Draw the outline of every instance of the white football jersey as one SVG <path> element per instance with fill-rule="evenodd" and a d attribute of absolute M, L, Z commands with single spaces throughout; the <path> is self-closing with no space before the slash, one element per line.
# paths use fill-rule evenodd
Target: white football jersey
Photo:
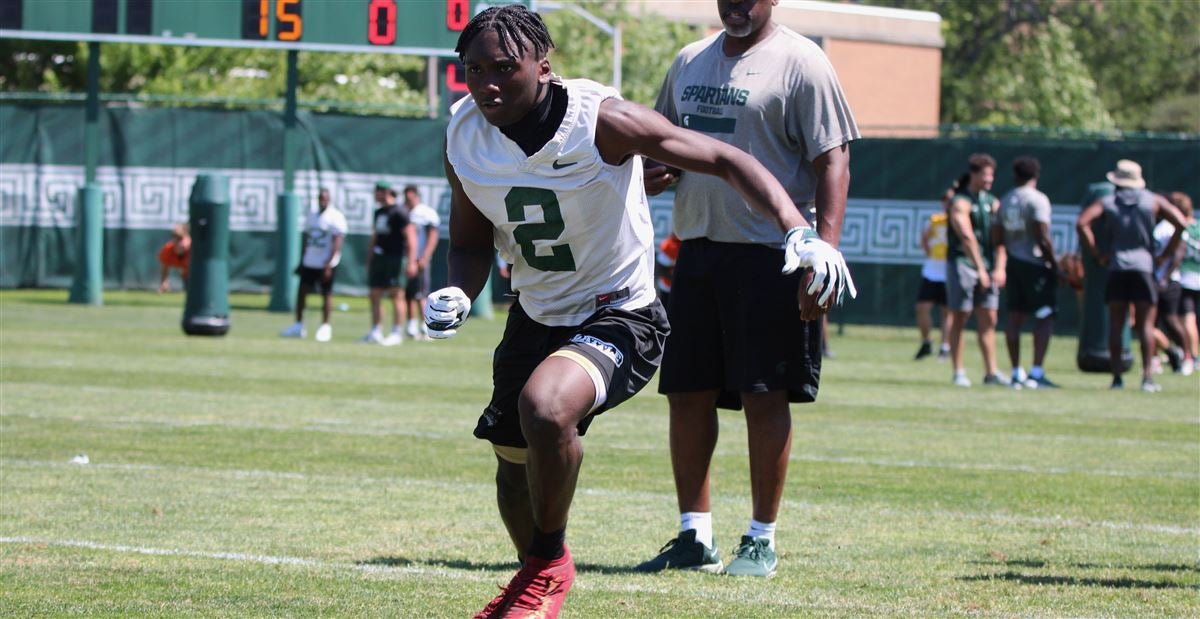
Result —
<path fill-rule="evenodd" d="M 323 268 L 328 261 L 335 268 L 340 262 L 340 252 L 336 255 L 331 255 L 334 250 L 334 237 L 347 235 L 348 225 L 343 214 L 331 205 L 323 211 L 313 211 L 309 213 L 305 224 L 304 233 L 306 237 L 306 242 L 302 262 L 303 266 L 310 268 Z"/>
<path fill-rule="evenodd" d="M 619 97 L 616 90 L 588 80 L 563 80 L 569 98 L 566 114 L 555 136 L 536 154 L 526 157 L 519 146 L 486 121 L 469 95 L 455 104 L 447 131 L 447 156 L 471 201 L 495 227 L 494 243 L 504 261 L 512 264 L 511 283 L 525 312 L 535 321 L 550 326 L 577 326 L 602 306 L 632 309 L 648 306 L 655 298 L 653 283 L 653 229 L 643 185 L 642 159 L 636 155 L 617 167 L 604 162 L 595 145 L 596 122 L 602 100 Z"/>

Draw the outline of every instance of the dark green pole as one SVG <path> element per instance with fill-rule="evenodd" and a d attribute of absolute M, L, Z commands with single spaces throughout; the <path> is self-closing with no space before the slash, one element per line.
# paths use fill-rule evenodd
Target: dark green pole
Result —
<path fill-rule="evenodd" d="M 184 332 L 190 335 L 224 335 L 230 329 L 230 308 L 228 294 L 228 276 L 230 203 L 229 178 L 223 175 L 198 175 L 189 198 L 189 224 L 192 240 L 189 274 L 182 325 Z"/>
<path fill-rule="evenodd" d="M 298 69 L 298 51 L 289 49 L 287 57 L 287 79 L 284 118 L 284 192 L 291 193 L 294 189 L 294 177 L 296 158 L 295 148 L 296 144 Z"/>
<path fill-rule="evenodd" d="M 79 191 L 77 204 L 75 240 L 76 253 L 72 286 L 69 295 L 69 303 L 101 305 L 103 284 L 103 207 L 101 190 L 96 183 L 96 171 L 98 160 L 98 129 L 100 106 L 99 100 L 100 46 L 98 42 L 89 42 L 88 64 L 84 135 L 85 173 L 85 184 Z"/>
<path fill-rule="evenodd" d="M 290 49 L 287 53 L 287 85 L 284 114 L 284 155 L 283 160 L 284 192 L 277 197 L 277 218 L 275 268 L 271 295 L 268 311 L 289 312 L 293 310 L 298 284 L 293 270 L 299 261 L 299 222 L 300 210 L 298 197 L 294 192 L 294 181 L 296 158 L 297 128 L 298 52 Z"/>

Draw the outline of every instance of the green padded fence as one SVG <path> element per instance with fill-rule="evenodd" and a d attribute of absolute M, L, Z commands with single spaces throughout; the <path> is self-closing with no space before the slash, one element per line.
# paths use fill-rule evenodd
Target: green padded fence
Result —
<path fill-rule="evenodd" d="M 156 251 L 168 238 L 171 225 L 187 221 L 187 197 L 198 173 L 230 176 L 229 286 L 232 291 L 269 291 L 280 246 L 275 236 L 278 213 L 277 196 L 283 191 L 282 113 L 268 110 L 135 108 L 110 106 L 101 110 L 98 180 L 103 210 L 103 286 L 111 288 L 153 288 L 157 283 Z M 1200 195 L 1200 139 L 1105 139 L 1053 140 L 1038 136 L 970 136 L 952 139 L 866 139 L 852 145 L 852 180 L 843 245 L 861 291 L 860 298 L 835 313 L 837 321 L 910 325 L 921 257 L 918 241 L 922 223 L 938 206 L 937 195 L 963 171 L 969 154 L 987 151 L 999 161 L 995 193 L 1011 188 L 1010 162 L 1019 154 L 1039 157 L 1044 171 L 1040 185 L 1055 206 L 1052 234 L 1059 250 L 1075 248 L 1074 219 L 1087 184 L 1101 179 L 1119 157 L 1139 160 L 1152 188 Z M 0 287 L 70 287 L 77 253 L 74 241 L 79 188 L 83 183 L 83 105 L 0 102 Z M 340 293 L 365 293 L 365 256 L 376 180 L 417 185 L 425 200 L 443 214 L 443 240 L 449 198 L 441 167 L 444 121 L 300 112 L 301 152 L 297 162 L 296 189 L 300 218 L 314 207 L 318 187 L 330 187 L 334 205 L 346 214 L 350 229 L 337 279 Z M 670 195 L 652 199 L 654 228 L 659 237 L 670 231 Z M 1076 302 L 1070 291 L 1060 291 L 1060 329 L 1076 329 Z M 445 278 L 444 243 L 434 260 L 434 287 Z M 493 286 L 495 300 L 508 291 L 504 282 Z"/>

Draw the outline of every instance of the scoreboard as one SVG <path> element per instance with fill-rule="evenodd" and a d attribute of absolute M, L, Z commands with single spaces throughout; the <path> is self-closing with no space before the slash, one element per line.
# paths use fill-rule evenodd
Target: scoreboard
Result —
<path fill-rule="evenodd" d="M 452 57 L 460 33 L 477 10 L 487 7 L 484 2 L 468 0 L 0 0 L 0 38 L 110 42 L 123 42 L 344 52 L 383 52 L 416 55 Z M 495 4 L 507 4 L 512 0 L 501 0 Z"/>

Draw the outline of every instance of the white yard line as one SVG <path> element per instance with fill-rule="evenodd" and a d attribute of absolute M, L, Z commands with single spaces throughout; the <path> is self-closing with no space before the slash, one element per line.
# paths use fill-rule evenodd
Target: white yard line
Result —
<path fill-rule="evenodd" d="M 330 562 L 298 557 L 265 555 L 239 552 L 207 551 L 110 544 L 81 540 L 68 540 L 17 536 L 0 537 L 0 543 L 7 544 L 39 545 L 80 548 L 121 553 L 158 556 L 198 558 L 270 565 L 281 565 L 344 570 L 412 575 L 427 575 L 477 581 L 491 580 L 490 576 L 464 571 L 426 567 L 417 565 L 395 566 L 368 564 Z"/>
<path fill-rule="evenodd" d="M 456 440 L 462 437 L 462 433 L 419 431 L 390 424 L 378 425 L 357 423 L 346 420 L 313 420 L 309 424 L 251 422 L 217 419 L 149 419 L 134 417 L 111 417 L 82 419 L 57 415 L 21 414 L 8 414 L 3 416 L 78 422 L 83 421 L 94 425 L 127 427 L 148 426 L 179 428 L 193 428 L 208 427 L 254 430 L 307 432 L 365 436 L 401 436 L 434 440 Z M 918 468 L 1056 475 L 1068 474 L 1128 478 L 1200 480 L 1200 472 L 1154 472 L 1010 464 L 966 463 L 942 462 L 927 460 L 897 460 L 881 458 L 842 457 L 811 454 L 792 454 L 790 460 L 795 461 L 905 468 Z M 1120 438 L 1108 439 L 1093 437 L 1056 437 L 1101 444 L 1118 444 L 1178 450 L 1187 453 L 1198 451 L 1194 444 L 1180 450 L 1180 444 L 1157 441 L 1135 441 Z M 643 452 L 659 450 L 662 446 L 654 446 L 624 443 L 608 445 L 612 448 Z M 1000 435 L 1007 438 L 1043 439 L 1035 435 Z M 717 455 L 728 455 L 719 450 Z"/>
<path fill-rule="evenodd" d="M 380 477 L 349 475 L 311 474 L 251 469 L 231 469 L 128 463 L 94 463 L 83 466 L 60 462 L 14 459 L 0 459 L 0 468 L 11 466 L 34 468 L 70 468 L 208 475 L 217 477 L 237 479 L 273 479 L 351 483 L 374 487 L 387 485 L 431 488 L 461 493 L 471 491 L 490 496 L 496 488 L 490 483 L 472 483 L 392 477 Z M 1132 531 L 1171 535 L 1200 536 L 1200 528 L 1148 523 L 1136 523 L 1025 515 L 1002 512 L 967 512 L 944 510 L 906 510 L 875 506 L 859 506 L 839 508 L 802 501 L 783 499 L 783 505 L 789 509 L 816 512 L 854 511 L 869 515 L 874 519 L 883 516 L 898 518 L 930 518 L 1029 526 Z M 638 492 L 596 488 L 578 488 L 577 495 L 614 498 L 636 503 L 649 502 L 674 504 L 674 493 Z M 713 500 L 722 504 L 742 504 L 742 497 L 714 495 Z"/>
<path fill-rule="evenodd" d="M 153 556 L 194 558 L 266 565 L 281 565 L 326 570 L 365 572 L 374 575 L 408 577 L 414 576 L 501 585 L 508 576 L 508 572 L 486 572 L 466 570 L 456 570 L 418 565 L 395 566 L 357 563 L 329 562 L 309 558 L 223 551 L 207 551 L 100 543 L 86 540 L 57 539 L 21 536 L 0 536 L 0 544 L 78 548 L 107 552 Z M 889 614 L 889 607 L 856 604 L 818 603 L 808 602 L 773 589 L 762 601 L 778 606 L 816 610 L 858 610 L 867 615 Z M 575 581 L 575 589 L 622 593 L 636 593 L 662 595 L 678 594 L 679 589 L 666 585 L 658 586 L 625 582 L 600 582 L 585 575 Z M 710 587 L 699 591 L 687 591 L 686 596 L 716 602 L 747 603 L 746 593 L 740 590 Z M 646 578 L 643 574 L 630 577 Z"/>

